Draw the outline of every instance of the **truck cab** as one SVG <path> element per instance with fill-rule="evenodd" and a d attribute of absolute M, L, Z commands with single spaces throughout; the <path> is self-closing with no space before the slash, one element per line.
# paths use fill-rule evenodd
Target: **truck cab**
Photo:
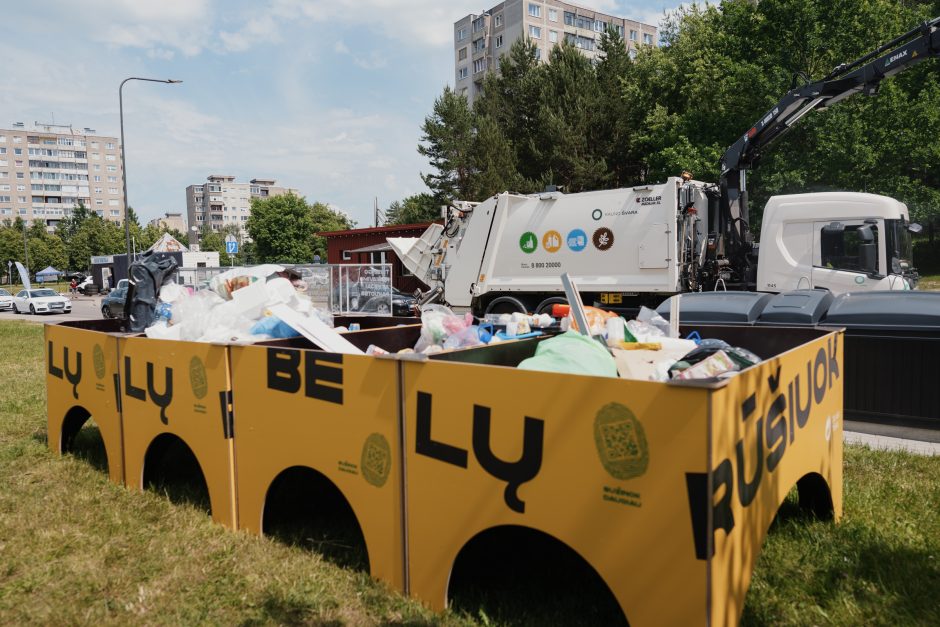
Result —
<path fill-rule="evenodd" d="M 914 289 L 918 278 L 912 264 L 912 248 L 908 207 L 893 198 L 872 194 L 848 192 L 827 192 L 774 196 L 769 200 L 764 212 L 759 250 L 757 291 L 778 292 L 799 289 L 825 288 L 836 294 L 852 291 L 895 290 Z"/>

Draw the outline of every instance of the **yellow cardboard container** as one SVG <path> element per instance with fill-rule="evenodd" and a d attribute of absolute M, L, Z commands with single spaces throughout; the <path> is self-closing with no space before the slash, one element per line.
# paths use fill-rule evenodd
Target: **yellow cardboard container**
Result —
<path fill-rule="evenodd" d="M 325 476 L 341 492 L 355 514 L 364 537 L 372 576 L 404 591 L 398 373 L 399 365 L 394 361 L 296 348 L 285 342 L 280 346 L 234 346 L 230 348 L 232 361 L 238 515 L 239 527 L 260 534 L 266 500 L 274 480 L 288 469 L 299 467 L 311 469 Z M 355 341 L 355 332 L 346 336 Z M 377 338 L 373 330 L 367 337 Z"/>
<path fill-rule="evenodd" d="M 118 371 L 117 346 L 119 325 L 107 320 L 74 326 L 70 323 L 44 326 L 46 356 L 47 416 L 48 443 L 51 450 L 61 455 L 71 446 L 71 440 L 90 416 L 99 428 L 107 458 L 109 476 L 112 482 L 122 484 L 124 479 L 123 444 L 121 420 L 118 402 Z"/>
<path fill-rule="evenodd" d="M 440 361 L 403 363 L 407 548 L 410 593 L 440 610 L 446 606 L 451 569 L 460 550 L 479 533 L 506 525 L 527 527 L 552 535 L 583 557 L 606 582 L 632 625 L 734 624 L 739 620 L 753 567 L 773 517 L 790 489 L 800 481 L 801 498 L 816 498 L 842 515 L 842 368 L 841 332 L 800 331 L 786 344 L 786 330 L 738 329 L 724 331 L 731 344 L 747 346 L 740 338 L 749 337 L 754 348 L 775 333 L 777 338 L 758 353 L 779 353 L 738 376 L 720 382 L 672 384 L 543 373 Z M 703 329 L 703 336 L 721 337 L 721 329 Z"/>
<path fill-rule="evenodd" d="M 118 340 L 118 354 L 121 367 L 121 395 L 124 435 L 125 465 L 125 483 L 130 488 L 143 489 L 145 459 L 149 448 L 157 437 L 167 433 L 178 437 L 188 446 L 198 461 L 208 488 L 213 520 L 233 529 L 237 527 L 235 498 L 231 392 L 228 347 L 203 343 L 149 339 L 145 337 L 129 337 Z"/>

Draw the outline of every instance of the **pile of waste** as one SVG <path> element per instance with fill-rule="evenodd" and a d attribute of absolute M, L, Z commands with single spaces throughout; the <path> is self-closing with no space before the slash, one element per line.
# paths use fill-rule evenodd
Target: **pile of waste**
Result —
<path fill-rule="evenodd" d="M 494 344 L 509 340 L 515 340 L 541 336 L 547 328 L 558 323 L 551 315 L 531 315 L 519 313 L 507 314 L 492 314 L 485 316 L 480 323 L 469 313 L 458 315 L 445 305 L 429 304 L 422 307 L 421 318 L 422 327 L 420 336 L 414 347 L 400 350 L 398 354 L 415 353 L 427 355 Z M 377 346 L 370 346 L 366 354 L 388 354 L 385 350 Z"/>
<path fill-rule="evenodd" d="M 521 362 L 518 367 L 522 369 L 573 374 L 604 376 L 653 381 L 702 379 L 728 377 L 763 360 L 747 349 L 732 346 L 718 339 L 678 338 L 678 330 L 671 328 L 670 323 L 653 310 L 643 307 L 636 319 L 627 320 L 614 313 L 591 307 L 583 307 L 584 315 L 589 329 L 583 334 L 571 316 L 562 321 L 562 328 L 567 328 L 567 332 L 540 342 L 534 356 Z"/>
<path fill-rule="evenodd" d="M 149 338 L 209 342 L 238 343 L 299 336 L 298 331 L 275 313 L 286 309 L 295 316 L 319 321 L 328 327 L 333 327 L 332 315 L 328 311 L 316 308 L 304 292 L 306 288 L 299 275 L 279 265 L 268 264 L 245 268 L 237 268 L 215 276 L 208 282 L 208 288 L 192 291 L 171 281 L 161 286 L 154 310 L 154 322 L 144 330 Z"/>

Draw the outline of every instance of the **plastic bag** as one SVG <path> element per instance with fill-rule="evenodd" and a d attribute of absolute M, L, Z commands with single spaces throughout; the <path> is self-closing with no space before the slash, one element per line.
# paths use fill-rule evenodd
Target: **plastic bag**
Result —
<path fill-rule="evenodd" d="M 538 345 L 534 356 L 523 361 L 518 365 L 519 369 L 526 370 L 611 377 L 617 377 L 617 367 L 614 359 L 605 347 L 595 340 L 576 332 L 571 331 L 543 341 Z"/>
<path fill-rule="evenodd" d="M 448 307 L 435 304 L 422 306 L 422 328 L 420 337 L 414 348 L 417 353 L 425 352 L 428 347 L 435 345 L 442 347 L 448 337 L 465 329 L 473 324 L 473 317 L 469 312 L 463 317 L 456 316 Z"/>
<path fill-rule="evenodd" d="M 647 324 L 661 331 L 662 335 L 666 337 L 672 337 L 669 321 L 664 318 L 655 311 L 655 310 L 642 306 L 636 320 Z"/>
<path fill-rule="evenodd" d="M 467 348 L 482 345 L 483 341 L 480 338 L 478 326 L 473 325 L 447 337 L 443 344 L 443 349 L 448 350 L 462 348 Z"/>
<path fill-rule="evenodd" d="M 618 317 L 618 314 L 590 306 L 584 307 L 585 317 L 589 327 L 589 334 L 592 336 L 604 336 L 606 332 L 607 319 Z M 577 322 L 572 315 L 569 329 L 579 330 Z"/>

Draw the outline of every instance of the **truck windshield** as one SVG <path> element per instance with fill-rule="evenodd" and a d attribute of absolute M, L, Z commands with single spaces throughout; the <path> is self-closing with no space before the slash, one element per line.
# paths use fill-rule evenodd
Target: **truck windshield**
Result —
<path fill-rule="evenodd" d="M 905 274 L 913 271 L 913 262 L 912 241 L 907 222 L 903 218 L 898 220 L 886 220 L 886 238 L 887 252 L 890 259 L 890 271 L 895 274 Z"/>

